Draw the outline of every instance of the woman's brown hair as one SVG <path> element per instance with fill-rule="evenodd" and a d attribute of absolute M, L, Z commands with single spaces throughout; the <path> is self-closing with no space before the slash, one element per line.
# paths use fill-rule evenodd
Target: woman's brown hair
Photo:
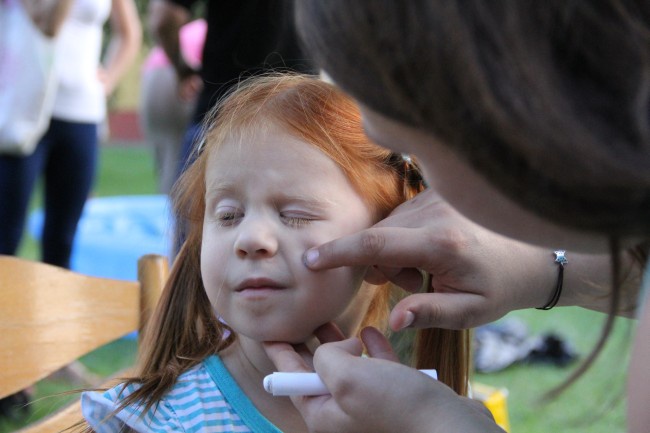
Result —
<path fill-rule="evenodd" d="M 562 0 L 521 0 L 488 2 L 482 0 L 338 1 L 305 0 L 296 3 L 297 27 L 308 52 L 333 80 L 353 97 L 378 112 L 429 133 L 454 150 L 517 203 L 561 225 L 619 236 L 650 235 L 650 73 L 650 2 L 639 0 L 570 1 Z"/>
<path fill-rule="evenodd" d="M 269 122 L 319 149 L 337 163 L 353 186 L 373 211 L 376 222 L 385 217 L 398 205 L 418 193 L 423 187 L 417 172 L 404 158 L 369 141 L 364 134 L 358 109 L 354 101 L 335 87 L 314 77 L 294 74 L 272 75 L 251 78 L 244 81 L 214 109 L 205 125 L 203 139 L 196 151 L 196 159 L 186 170 L 172 192 L 174 210 L 183 227 L 184 242 L 176 258 L 157 309 L 145 332 L 140 354 L 138 374 L 126 382 L 138 385 L 138 389 L 123 400 L 121 407 L 133 404 L 142 405 L 145 410 L 154 406 L 174 384 L 180 374 L 210 356 L 229 346 L 237 336 L 224 324 L 218 320 L 204 290 L 200 269 L 200 254 L 205 206 L 205 180 L 206 162 L 228 138 L 241 137 Z M 422 330 L 425 339 L 432 343 L 415 356 L 415 364 L 420 368 L 437 368 L 441 380 L 463 395 L 467 389 L 469 358 L 469 343 L 466 331 Z M 387 285 L 378 289 L 361 326 L 375 326 L 385 331 L 391 296 L 391 288 Z"/>

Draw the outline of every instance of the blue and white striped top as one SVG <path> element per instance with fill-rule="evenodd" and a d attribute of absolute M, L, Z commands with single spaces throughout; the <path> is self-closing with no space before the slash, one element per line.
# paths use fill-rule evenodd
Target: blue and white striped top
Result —
<path fill-rule="evenodd" d="M 142 433 L 147 432 L 238 432 L 281 433 L 281 431 L 262 415 L 239 387 L 218 356 L 207 357 L 203 362 L 180 375 L 177 382 L 158 404 L 144 414 L 140 405 L 129 406 L 112 417 L 109 416 L 117 407 L 122 399 L 134 391 L 138 385 L 132 385 L 125 387 L 121 384 L 105 392 L 84 392 L 81 399 L 83 416 L 97 433 L 112 433 L 134 431 Z"/>

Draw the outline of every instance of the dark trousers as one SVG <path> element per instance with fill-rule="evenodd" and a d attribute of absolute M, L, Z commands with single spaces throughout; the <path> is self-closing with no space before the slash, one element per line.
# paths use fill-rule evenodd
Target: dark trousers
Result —
<path fill-rule="evenodd" d="M 98 147 L 98 126 L 93 123 L 79 123 L 52 119 L 48 130 L 37 146 L 33 154 L 23 157 L 0 155 L 0 254 L 14 255 L 18 248 L 24 230 L 30 199 L 37 181 L 42 174 L 43 181 L 45 222 L 41 238 L 41 253 L 43 262 L 69 268 L 73 242 L 78 222 L 81 216 L 85 202 L 91 190 L 96 171 Z"/>
<path fill-rule="evenodd" d="M 186 129 L 181 146 L 176 181 L 195 160 L 197 156 L 197 149 L 198 141 L 201 137 L 201 123 L 191 122 Z M 186 239 L 186 221 L 179 215 L 174 215 L 174 232 L 172 250 L 172 258 L 175 258 Z"/>

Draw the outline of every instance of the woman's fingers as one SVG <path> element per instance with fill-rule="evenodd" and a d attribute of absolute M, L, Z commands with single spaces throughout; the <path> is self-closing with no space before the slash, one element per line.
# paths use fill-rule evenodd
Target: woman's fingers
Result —
<path fill-rule="evenodd" d="M 279 371 L 296 372 L 312 372 L 311 362 L 307 362 L 301 354 L 290 344 L 281 342 L 265 342 L 263 345 L 267 355 L 275 365 Z"/>
<path fill-rule="evenodd" d="M 388 339 L 377 329 L 373 327 L 366 327 L 361 332 L 361 338 L 367 350 L 369 356 L 373 358 L 377 358 L 397 362 L 399 362 L 399 358 L 395 353 Z"/>
<path fill-rule="evenodd" d="M 329 242 L 307 251 L 303 258 L 308 267 L 313 270 L 321 270 L 344 266 L 369 265 L 387 266 L 396 268 L 404 266 L 417 267 L 426 264 L 426 258 L 417 252 L 422 252 L 420 247 L 424 240 L 420 229 L 396 227 L 373 227 Z M 430 245 L 426 245 L 429 251 Z"/>
<path fill-rule="evenodd" d="M 468 293 L 422 293 L 408 296 L 396 304 L 389 317 L 389 327 L 395 331 L 408 327 L 417 328 L 426 328 L 435 327 L 447 329 L 467 329 L 494 320 L 500 316 L 500 309 L 488 307 L 489 302 L 483 295 Z"/>
<path fill-rule="evenodd" d="M 344 340 L 346 338 L 342 332 L 338 327 L 338 326 L 331 322 L 329 322 L 316 329 L 315 334 L 321 344 L 338 341 Z"/>

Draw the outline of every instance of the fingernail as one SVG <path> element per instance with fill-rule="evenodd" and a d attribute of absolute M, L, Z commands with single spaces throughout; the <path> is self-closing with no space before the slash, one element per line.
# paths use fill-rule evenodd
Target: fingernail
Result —
<path fill-rule="evenodd" d="M 319 255 L 319 253 L 317 249 L 310 249 L 303 255 L 303 259 L 304 263 L 307 267 L 313 266 L 318 259 Z"/>
<path fill-rule="evenodd" d="M 410 311 L 407 311 L 405 315 L 405 316 L 404 320 L 400 329 L 404 329 L 410 326 L 414 323 L 415 317 L 414 313 Z"/>

